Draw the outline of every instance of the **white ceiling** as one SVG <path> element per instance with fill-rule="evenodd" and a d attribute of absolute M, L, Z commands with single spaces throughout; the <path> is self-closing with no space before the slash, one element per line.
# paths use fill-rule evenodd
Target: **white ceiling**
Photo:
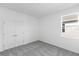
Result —
<path fill-rule="evenodd" d="M 1 6 L 2 6 L 15 10 L 15 11 L 22 12 L 35 17 L 40 18 L 45 16 L 50 15 L 63 10 L 77 5 L 79 4 L 75 3 L 3 3 L 1 4 L 0 5 Z"/>

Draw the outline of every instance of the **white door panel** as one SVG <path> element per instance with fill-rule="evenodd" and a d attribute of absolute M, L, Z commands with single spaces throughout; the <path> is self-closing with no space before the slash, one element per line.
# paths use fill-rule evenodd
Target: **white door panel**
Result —
<path fill-rule="evenodd" d="M 22 18 L 21 20 L 22 15 L 19 19 L 19 16 L 18 19 L 16 21 L 16 44 L 17 46 L 22 45 L 23 45 L 24 37 L 24 19 Z"/>
<path fill-rule="evenodd" d="M 10 21 L 12 20 L 7 21 L 9 20 L 5 21 L 5 26 L 4 24 L 5 30 L 5 38 L 4 42 L 5 48 L 3 49 L 7 49 L 12 48 L 16 46 L 16 39 L 15 35 L 16 33 L 15 22 Z"/>
<path fill-rule="evenodd" d="M 3 37 L 1 33 L 0 36 L 0 51 L 3 51 Z"/>
<path fill-rule="evenodd" d="M 16 37 L 14 37 L 14 34 L 10 33 L 12 34 L 8 33 L 10 34 L 6 33 L 5 36 L 5 40 L 4 41 L 5 47 L 4 45 L 5 48 L 3 49 L 7 49 L 12 48 L 16 46 Z"/>
<path fill-rule="evenodd" d="M 3 51 L 3 41 L 4 35 L 3 37 L 4 34 L 3 33 L 4 29 L 3 31 L 4 26 L 3 28 L 3 21 L 1 16 L 0 23 L 0 51 Z"/>
<path fill-rule="evenodd" d="M 17 47 L 18 45 L 22 45 L 24 40 L 24 28 L 23 27 L 25 26 L 19 26 L 21 27 L 18 26 L 16 30 L 16 34 L 17 32 L 16 37 L 16 43 Z"/>

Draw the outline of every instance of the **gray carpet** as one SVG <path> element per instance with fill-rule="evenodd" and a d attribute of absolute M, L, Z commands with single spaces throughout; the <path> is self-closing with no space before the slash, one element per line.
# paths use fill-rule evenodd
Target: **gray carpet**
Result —
<path fill-rule="evenodd" d="M 0 52 L 0 56 L 79 56 L 79 54 L 66 50 L 52 45 L 48 44 L 44 42 L 38 41 L 24 45 L 13 48 L 6 50 L 2 52 Z"/>

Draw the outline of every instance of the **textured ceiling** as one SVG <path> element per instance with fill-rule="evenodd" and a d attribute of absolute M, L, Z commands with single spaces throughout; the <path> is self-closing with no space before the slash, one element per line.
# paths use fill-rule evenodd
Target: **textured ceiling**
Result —
<path fill-rule="evenodd" d="M 48 15 L 55 14 L 53 13 L 59 12 L 65 9 L 78 5 L 77 3 L 3 3 L 1 4 L 0 5 L 1 6 L 2 6 L 6 7 L 10 9 L 12 9 L 16 11 L 25 13 L 32 16 L 39 18 L 44 17 Z"/>

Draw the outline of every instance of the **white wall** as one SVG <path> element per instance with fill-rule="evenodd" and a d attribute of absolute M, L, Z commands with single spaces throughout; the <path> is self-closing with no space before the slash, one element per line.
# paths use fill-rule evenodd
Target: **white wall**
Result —
<path fill-rule="evenodd" d="M 0 7 L 0 51 L 2 51 L 6 49 L 12 48 L 20 45 L 29 43 L 33 41 L 36 41 L 38 38 L 38 26 L 39 28 L 38 24 L 38 20 L 35 18 L 31 16 L 29 16 L 25 14 L 19 13 L 17 12 L 6 8 Z"/>
<path fill-rule="evenodd" d="M 61 27 L 60 29 L 61 25 L 61 16 L 64 15 L 76 12 L 79 12 L 79 7 L 75 7 L 68 9 L 64 10 L 61 12 L 59 12 L 50 16 L 45 17 L 40 19 L 40 29 L 41 27 L 40 32 L 40 37 L 41 41 L 43 41 L 57 46 L 61 47 L 65 49 L 71 50 L 71 51 L 79 53 L 79 39 L 72 39 L 62 38 L 61 35 L 61 29 L 60 31 Z"/>
<path fill-rule="evenodd" d="M 71 8 L 67 10 L 63 10 L 62 12 L 57 13 L 50 16 L 45 17 L 38 20 L 35 18 L 31 16 L 29 16 L 25 14 L 19 13 L 12 10 L 6 8 L 0 7 L 0 51 L 2 51 L 6 49 L 15 47 L 19 45 L 26 44 L 40 39 L 42 41 L 58 46 L 72 51 L 79 53 L 79 46 L 78 48 L 79 43 L 79 39 L 72 39 L 62 38 L 60 34 L 61 34 L 61 29 L 60 31 L 61 23 L 61 16 L 65 14 L 69 14 L 75 12 L 79 12 L 79 7 L 77 7 Z M 40 23 L 40 28 L 39 25 L 39 21 Z"/>

